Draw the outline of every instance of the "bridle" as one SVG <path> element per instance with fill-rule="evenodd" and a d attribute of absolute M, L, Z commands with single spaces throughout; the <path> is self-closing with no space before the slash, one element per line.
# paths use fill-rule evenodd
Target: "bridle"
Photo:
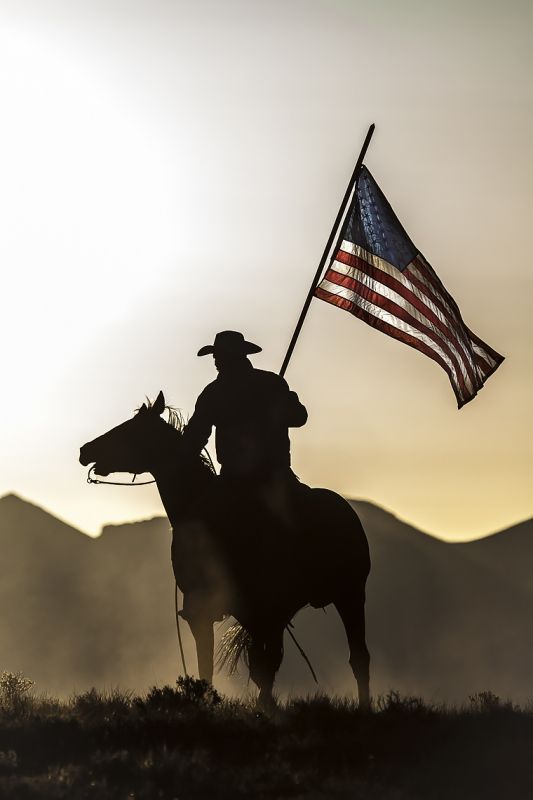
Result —
<path fill-rule="evenodd" d="M 141 486 L 156 483 L 155 479 L 146 481 L 136 482 L 137 473 L 133 474 L 132 482 L 127 482 L 109 481 L 98 478 L 93 478 L 92 475 L 95 469 L 94 463 L 88 470 L 87 479 L 87 484 L 102 485 L 126 486 L 130 487 L 135 486 Z M 213 473 L 217 474 L 210 454 L 206 447 L 202 452 L 207 461 L 208 462 Z"/>
<path fill-rule="evenodd" d="M 138 474 L 134 474 L 131 482 L 125 482 L 109 481 L 101 479 L 93 478 L 91 474 L 95 469 L 94 465 L 89 468 L 87 476 L 87 484 L 104 485 L 127 486 L 131 487 L 134 486 L 136 487 L 156 483 L 155 479 L 135 483 L 135 480 Z"/>

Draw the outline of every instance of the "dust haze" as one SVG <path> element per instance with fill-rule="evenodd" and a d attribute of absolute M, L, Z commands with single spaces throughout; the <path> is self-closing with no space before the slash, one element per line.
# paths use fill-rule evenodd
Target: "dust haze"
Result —
<path fill-rule="evenodd" d="M 0 499 L 0 534 L 3 550 L 0 586 L 3 614 L 0 626 L 4 670 L 19 671 L 36 681 L 36 690 L 64 697 L 92 686 L 130 688 L 140 692 L 154 685 L 173 684 L 181 671 L 174 616 L 174 582 L 170 558 L 171 531 L 167 520 L 160 517 L 132 524 L 106 527 L 96 540 L 72 528 L 36 506 L 12 494 Z M 530 575 L 533 520 L 473 543 L 449 544 L 417 531 L 382 509 L 369 503 L 353 502 L 369 538 L 373 565 L 367 591 L 367 631 L 371 660 L 371 687 L 374 695 L 394 689 L 430 700 L 461 702 L 471 694 L 489 689 L 503 697 L 523 701 L 530 697 L 533 651 L 529 611 L 533 600 L 533 580 Z M 295 632 L 320 678 L 318 688 L 292 642 L 285 636 L 285 658 L 275 686 L 280 697 L 323 691 L 333 694 L 356 694 L 348 660 L 348 650 L 340 620 L 331 608 L 305 609 L 295 618 Z M 216 676 L 215 685 L 225 693 L 241 696 L 253 691 L 244 668 L 236 677 Z M 181 622 L 188 671 L 196 673 L 195 648 L 186 623 Z"/>

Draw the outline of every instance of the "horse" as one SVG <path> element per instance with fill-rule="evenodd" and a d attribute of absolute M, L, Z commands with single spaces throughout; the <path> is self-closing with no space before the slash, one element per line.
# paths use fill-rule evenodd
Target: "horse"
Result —
<path fill-rule="evenodd" d="M 336 607 L 345 628 L 350 651 L 349 662 L 357 684 L 360 709 L 367 709 L 370 703 L 369 670 L 370 659 L 365 639 L 365 583 L 371 567 L 367 538 L 356 512 L 340 495 L 326 489 L 308 487 L 296 481 L 289 515 L 280 515 L 242 487 L 227 487 L 204 455 L 190 455 L 181 445 L 183 422 L 175 410 L 166 405 L 162 391 L 154 402 L 144 402 L 132 417 L 80 448 L 80 463 L 103 477 L 115 472 L 152 473 L 172 529 L 171 557 L 176 582 L 184 596 L 182 616 L 188 622 L 196 645 L 199 677 L 212 683 L 214 663 L 214 622 L 232 615 L 247 635 L 247 662 L 251 679 L 259 689 L 258 702 L 265 707 L 272 703 L 274 680 L 283 658 L 283 632 L 296 613 L 305 606 L 323 607 L 331 603 Z M 168 410 L 168 421 L 161 415 Z"/>

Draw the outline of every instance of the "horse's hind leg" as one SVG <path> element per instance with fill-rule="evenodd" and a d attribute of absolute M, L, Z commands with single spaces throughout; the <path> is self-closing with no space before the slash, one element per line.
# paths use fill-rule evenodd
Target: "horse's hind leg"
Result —
<path fill-rule="evenodd" d="M 262 629 L 251 632 L 252 643 L 249 652 L 250 677 L 259 689 L 258 704 L 267 708 L 273 704 L 273 687 L 276 674 L 281 664 L 283 653 L 283 625 L 275 628 Z"/>
<path fill-rule="evenodd" d="M 365 601 L 365 594 L 364 589 L 355 594 L 345 595 L 334 602 L 345 628 L 350 651 L 349 662 L 357 682 L 358 689 L 359 705 L 361 709 L 368 709 L 370 704 L 369 671 L 370 658 L 365 639 L 365 615 L 364 611 Z"/>

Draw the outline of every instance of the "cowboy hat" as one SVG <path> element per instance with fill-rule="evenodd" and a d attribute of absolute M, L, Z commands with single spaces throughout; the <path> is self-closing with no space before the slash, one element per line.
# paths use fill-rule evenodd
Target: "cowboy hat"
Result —
<path fill-rule="evenodd" d="M 225 353 L 243 356 L 260 352 L 263 349 L 257 345 L 245 340 L 242 333 L 234 331 L 223 331 L 216 334 L 213 345 L 207 345 L 202 347 L 198 352 L 198 356 L 217 353 Z"/>

